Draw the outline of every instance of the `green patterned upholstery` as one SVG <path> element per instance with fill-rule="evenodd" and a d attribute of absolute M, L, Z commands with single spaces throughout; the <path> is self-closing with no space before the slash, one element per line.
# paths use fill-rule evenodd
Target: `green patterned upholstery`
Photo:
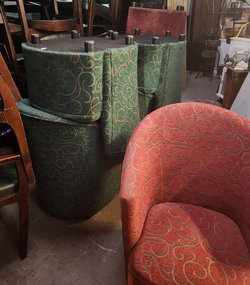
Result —
<path fill-rule="evenodd" d="M 17 188 L 18 184 L 18 180 L 16 171 L 15 164 L 10 164 L 8 165 L 0 166 L 0 197 L 2 197 L 6 195 L 14 192 Z"/>
<path fill-rule="evenodd" d="M 159 83 L 155 96 L 154 109 L 157 109 L 166 105 L 181 102 L 182 86 L 183 75 L 183 71 L 185 56 L 186 43 L 183 41 L 170 43 L 165 46 L 165 51 L 163 55 Z"/>
<path fill-rule="evenodd" d="M 105 51 L 104 66 L 104 77 L 103 100 L 103 112 L 101 121 L 106 153 L 110 155 L 116 153 L 125 152 L 126 147 L 129 139 L 140 120 L 139 111 L 137 73 L 137 58 L 138 50 L 137 45 L 132 45 L 127 47 L 116 49 L 110 49 Z"/>
<path fill-rule="evenodd" d="M 138 44 L 128 46 L 106 49 L 102 52 L 88 53 L 52 51 L 35 48 L 23 43 L 23 49 L 29 88 L 29 101 L 24 100 L 18 104 L 22 115 L 31 154 L 40 200 L 45 210 L 52 215 L 63 218 L 88 218 L 106 205 L 115 195 L 119 190 L 121 162 L 129 139 L 140 119 L 155 109 L 164 105 L 180 101 L 181 94 L 182 70 L 185 51 L 185 42 L 156 45 Z"/>
<path fill-rule="evenodd" d="M 29 105 L 28 101 L 24 100 L 17 104 L 22 116 L 28 141 L 34 169 L 40 201 L 44 209 L 52 215 L 63 218 L 79 218 L 84 219 L 90 217 L 107 204 L 119 190 L 119 186 L 122 156 L 107 157 L 103 154 L 101 136 L 100 126 L 99 122 L 83 124 L 73 121 L 67 120 L 34 108 Z"/>
<path fill-rule="evenodd" d="M 35 48 L 27 44 L 22 45 L 25 62 L 25 68 L 27 73 L 29 94 L 29 99 L 32 105 L 40 109 L 62 117 L 86 123 L 93 122 L 99 119 L 101 115 L 102 105 L 102 94 L 103 56 L 103 52 L 89 53 L 82 53 L 56 52 Z"/>
<path fill-rule="evenodd" d="M 138 79 L 139 93 L 140 113 L 141 119 L 154 110 L 163 106 L 181 101 L 183 68 L 183 64 L 185 57 L 185 42 L 172 42 L 158 45 L 148 44 L 139 44 L 138 53 Z"/>

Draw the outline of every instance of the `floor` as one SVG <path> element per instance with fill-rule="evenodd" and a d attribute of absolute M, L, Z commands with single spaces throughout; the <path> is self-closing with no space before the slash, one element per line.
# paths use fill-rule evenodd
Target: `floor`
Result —
<path fill-rule="evenodd" d="M 31 186 L 30 209 L 29 246 L 28 256 L 25 260 L 21 261 L 18 256 L 17 249 L 17 207 L 12 205 L 0 209 L 0 285 L 13 285 L 17 284 L 24 285 L 65 285 L 70 284 L 79 285 L 126 285 L 125 280 L 122 237 L 122 231 L 120 219 L 120 214 L 119 199 L 117 197 L 101 211 L 87 221 L 79 222 L 66 221 L 57 219 L 50 216 L 43 212 L 38 203 L 36 196 L 35 186 Z M 219 105 L 215 94 L 219 84 L 218 78 L 210 79 L 201 75 L 196 79 L 196 73 L 187 73 L 187 87 L 183 94 L 183 101 L 196 101 Z"/>

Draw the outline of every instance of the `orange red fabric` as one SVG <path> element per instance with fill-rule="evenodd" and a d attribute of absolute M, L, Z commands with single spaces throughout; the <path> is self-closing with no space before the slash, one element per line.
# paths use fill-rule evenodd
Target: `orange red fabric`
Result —
<path fill-rule="evenodd" d="M 248 253 L 250 246 L 250 144 L 250 123 L 246 118 L 219 107 L 201 103 L 180 103 L 161 108 L 148 115 L 137 127 L 131 139 L 127 149 L 123 165 L 120 196 L 121 200 L 125 258 L 128 274 L 128 281 L 130 285 L 149 284 L 191 284 L 189 278 L 193 279 L 194 284 L 250 284 L 250 266 Z M 144 260 L 145 250 L 154 252 L 152 237 L 159 238 L 162 230 L 166 232 L 171 227 L 169 241 L 167 235 L 157 243 L 158 255 L 164 254 L 164 262 L 160 263 L 153 253 L 152 266 L 140 267 L 139 260 Z M 182 219 L 185 230 L 182 237 L 184 241 L 187 237 L 205 241 L 197 244 L 190 254 L 183 250 L 173 257 L 173 250 L 177 251 L 180 241 L 180 234 L 177 230 Z M 167 280 L 162 281 L 163 275 L 159 276 L 159 270 L 169 272 L 173 265 L 173 260 L 179 261 L 175 268 L 177 275 L 167 273 Z M 193 258 L 192 252 L 199 260 L 191 266 L 182 267 Z M 161 243 L 172 244 L 172 253 L 163 248 Z M 175 207 L 175 216 L 180 216 L 179 220 L 170 215 Z M 201 269 L 200 274 L 195 270 L 196 266 Z M 145 241 L 150 235 L 150 243 Z M 200 280 L 201 275 L 207 278 Z M 194 206 L 202 207 L 197 210 Z"/>
<path fill-rule="evenodd" d="M 164 35 L 167 30 L 171 31 L 172 37 L 178 39 L 180 34 L 186 34 L 186 12 L 184 11 L 166 10 L 162 9 L 140 8 L 134 7 L 130 7 L 128 15 L 127 24 L 126 34 L 134 34 L 134 30 L 137 28 L 140 28 L 142 34 L 160 35 Z"/>

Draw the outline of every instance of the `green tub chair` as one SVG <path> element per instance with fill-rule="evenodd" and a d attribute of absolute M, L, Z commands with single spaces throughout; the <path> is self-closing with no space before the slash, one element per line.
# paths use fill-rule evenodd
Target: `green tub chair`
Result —
<path fill-rule="evenodd" d="M 137 43 L 133 45 L 112 47 L 94 53 L 53 51 L 29 44 L 23 44 L 23 51 L 28 81 L 29 100 L 23 100 L 19 105 L 27 135 L 36 178 L 37 188 L 40 202 L 47 213 L 60 218 L 77 219 L 84 219 L 89 218 L 110 202 L 119 190 L 121 164 L 127 144 L 136 126 L 145 115 L 162 106 L 180 101 L 181 97 L 182 68 L 185 51 L 185 42 L 174 42 L 157 45 Z"/>
<path fill-rule="evenodd" d="M 110 202 L 119 190 L 121 164 L 126 145 L 136 125 L 140 120 L 139 115 L 137 83 L 137 45 L 114 49 L 108 49 L 103 52 L 89 53 L 73 53 L 45 51 L 23 43 L 23 50 L 28 81 L 29 95 L 29 100 L 23 100 L 19 105 L 27 135 L 36 178 L 37 188 L 40 202 L 47 213 L 60 218 L 75 219 L 84 219 L 89 218 Z M 119 115 L 122 107 L 124 116 Z M 122 91 L 122 102 L 120 97 Z M 126 126 L 130 126 L 129 131 Z"/>

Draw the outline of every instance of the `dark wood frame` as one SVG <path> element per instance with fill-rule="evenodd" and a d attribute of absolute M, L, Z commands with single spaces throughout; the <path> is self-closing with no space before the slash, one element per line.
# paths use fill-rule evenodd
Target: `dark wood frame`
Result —
<path fill-rule="evenodd" d="M 49 32 L 64 32 L 72 30 L 76 30 L 80 32 L 81 36 L 83 36 L 83 18 L 82 11 L 81 0 L 73 0 L 73 4 L 72 8 L 73 14 L 73 18 L 68 19 L 52 20 L 28 20 L 26 16 L 24 1 L 22 0 L 17 0 L 17 2 L 22 29 L 24 36 L 26 42 L 31 42 L 31 37 L 32 33 L 38 33 L 45 36 Z"/>
<path fill-rule="evenodd" d="M 0 93 L 2 100 L 2 110 L 0 110 L 0 123 L 8 124 L 12 129 L 12 130 L 15 135 L 19 151 L 0 156 L 0 165 L 4 165 L 12 163 L 16 164 L 18 179 L 18 186 L 16 191 L 1 197 L 0 198 L 0 207 L 13 203 L 17 203 L 19 210 L 19 254 L 22 259 L 26 257 L 27 253 L 28 227 L 29 201 L 29 184 L 34 182 L 34 175 L 32 165 L 25 133 L 20 114 L 17 107 L 16 102 L 21 99 L 21 97 L 1 54 L 0 55 Z"/>

